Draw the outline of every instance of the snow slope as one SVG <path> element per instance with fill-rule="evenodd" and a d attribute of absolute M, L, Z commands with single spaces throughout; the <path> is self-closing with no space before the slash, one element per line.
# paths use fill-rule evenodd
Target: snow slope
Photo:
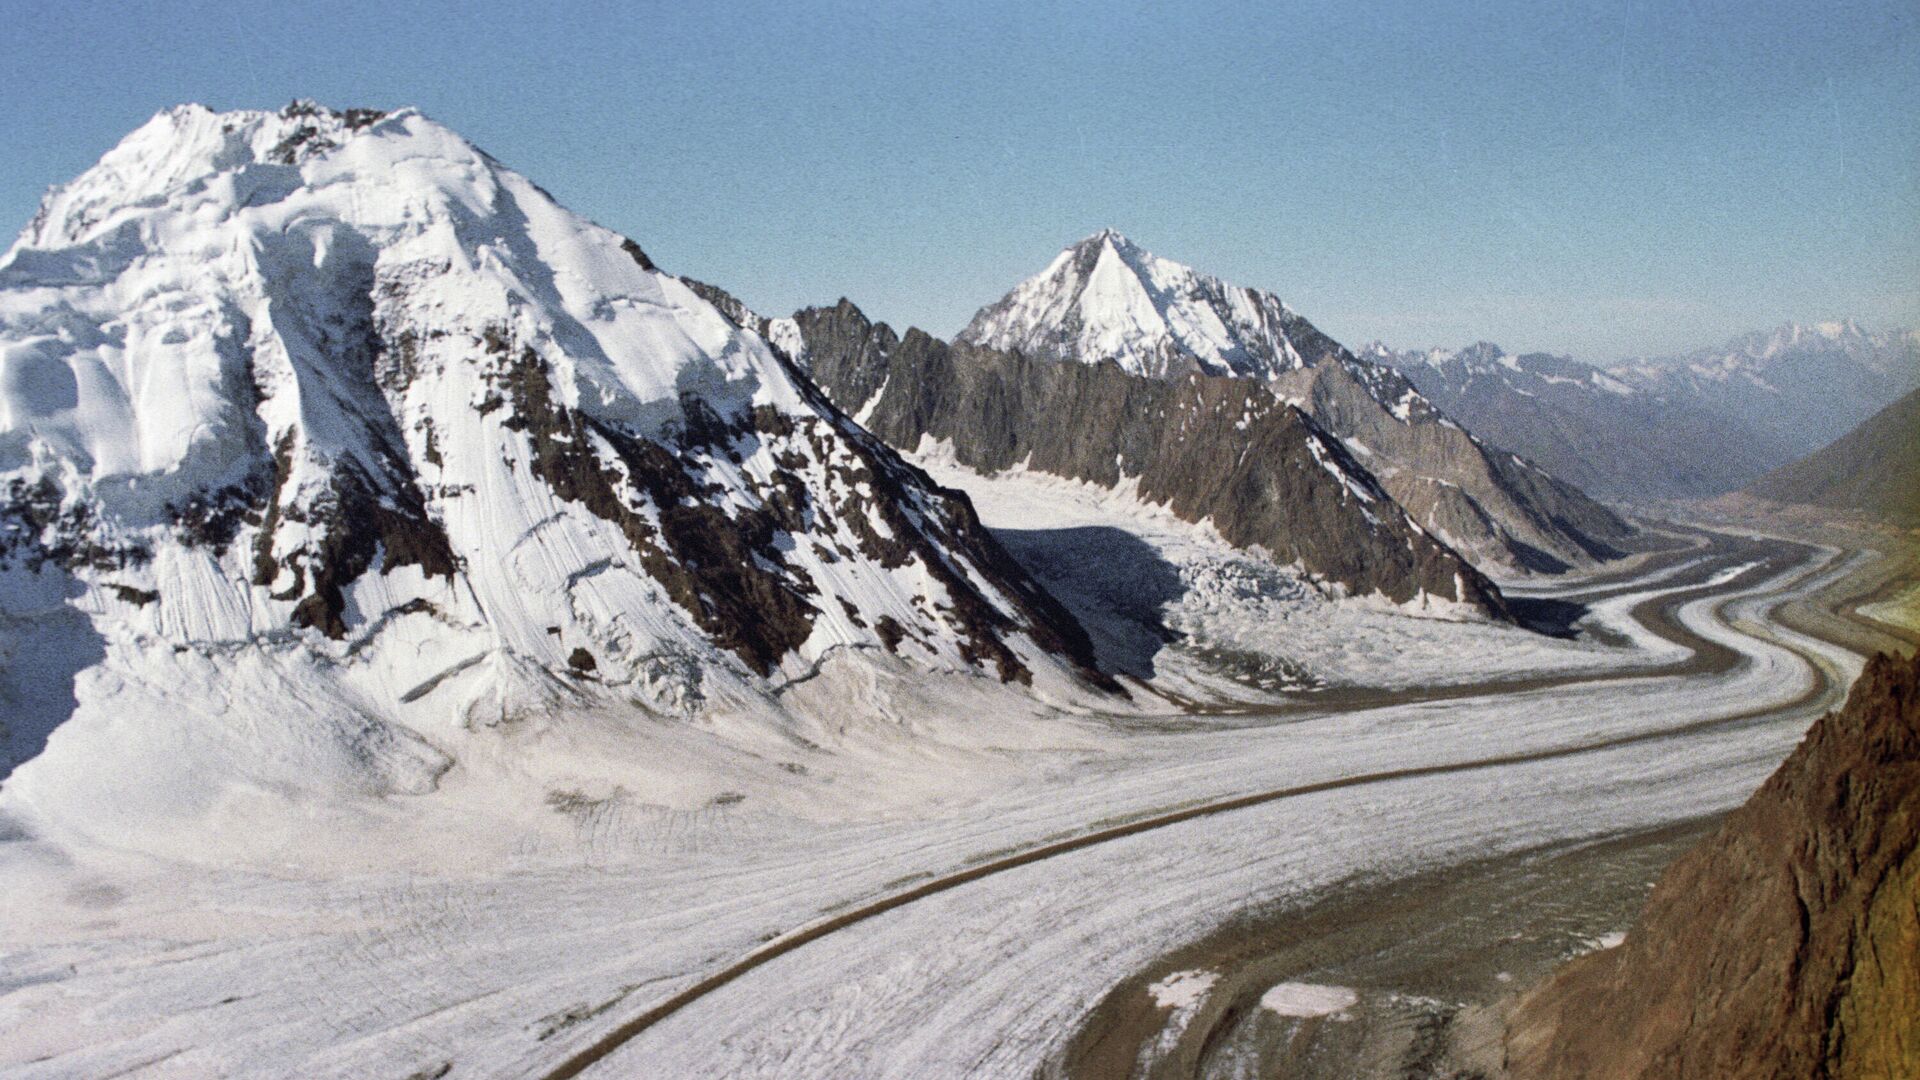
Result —
<path fill-rule="evenodd" d="M 625 1046 L 590 1076 L 1034 1076 L 1071 1037 L 1075 1023 L 1117 982 L 1168 951 L 1247 911 L 1306 904 L 1335 890 L 1561 839 L 1611 834 L 1721 811 L 1740 800 L 1794 743 L 1822 699 L 1762 721 L 1688 731 L 1696 721 L 1799 698 L 1813 675 L 1807 662 L 1767 641 L 1766 609 L 1811 587 L 1818 561 L 1772 581 L 1696 595 L 1681 618 L 1747 658 L 1717 676 L 1654 676 L 1253 723 L 1143 730 L 1073 719 L 1053 726 L 1054 743 L 947 763 L 999 775 L 995 783 L 827 825 L 763 805 L 756 786 L 745 800 L 679 811 L 649 806 L 635 791 L 587 790 L 544 810 L 552 826 L 528 833 L 518 859 L 477 872 L 407 868 L 326 878 L 298 868 L 194 871 L 28 842 L 0 843 L 0 963 L 0 1070 L 29 1078 L 141 1070 L 153 1076 L 538 1076 L 605 1033 L 769 940 L 932 878 L 1108 823 L 1274 788 L 1669 731 L 1672 737 L 1536 762 L 1356 786 L 1187 822 L 988 877 L 830 934 L 699 1000 Z M 1637 586 L 1598 617 L 1633 639 L 1626 612 L 1672 582 L 1648 590 Z M 913 770 L 916 785 L 959 771 Z M 1842 683 L 1858 662 L 1833 655 Z"/>
<path fill-rule="evenodd" d="M 625 240 L 562 209 L 536 186 L 417 112 L 334 111 L 298 102 L 279 113 L 176 108 L 159 114 L 46 202 L 0 264 L 0 655 L 6 663 L 6 815 L 136 846 L 185 844 L 182 821 L 228 820 L 296 796 L 380 802 L 434 791 L 467 754 L 498 752 L 483 733 L 563 715 L 791 725 L 808 715 L 887 712 L 876 678 L 942 676 L 1059 697 L 1077 694 L 1090 657 L 1083 632 L 985 533 L 971 512 L 834 409 L 781 358 Z M 865 697 L 806 701 L 849 678 Z"/>

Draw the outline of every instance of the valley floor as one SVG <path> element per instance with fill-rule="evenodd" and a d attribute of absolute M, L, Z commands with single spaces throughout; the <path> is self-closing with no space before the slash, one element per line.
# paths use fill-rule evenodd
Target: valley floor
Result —
<path fill-rule="evenodd" d="M 1462 623 L 1425 644 L 1394 639 L 1402 622 L 1356 615 L 1337 633 L 1297 635 L 1296 665 L 1238 679 L 1315 677 L 1327 688 L 1269 707 L 1213 708 L 1184 718 L 1061 717 L 1058 744 L 978 752 L 982 770 L 999 779 L 865 817 L 810 821 L 743 803 L 669 812 L 586 798 L 554 807 L 577 825 L 577 847 L 497 868 L 314 875 L 299 867 L 214 871 L 12 837 L 0 849 L 0 1072 L 11 1075 L 1018 1077 L 1084 1071 L 1085 1025 L 1116 1007 L 1134 1012 L 1123 1060 L 1176 1073 L 1215 982 L 1243 977 L 1190 951 L 1249 920 L 1328 919 L 1334 901 L 1463 880 L 1503 864 L 1534 866 L 1632 836 L 1665 837 L 1738 804 L 1846 688 L 1876 630 L 1857 586 L 1881 564 L 1871 552 L 1695 530 L 1689 546 L 1645 559 L 1628 574 L 1516 591 L 1588 604 L 1587 634 L 1566 642 Z M 1194 696 L 1223 689 L 1186 651 L 1257 650 L 1273 619 L 1208 618 L 1204 585 L 1212 556 L 1112 543 L 1186 585 L 1164 621 L 1181 644 L 1145 645 L 1152 624 L 1115 618 L 1107 654 L 1162 665 Z M 1274 1014 L 1405 1006 L 1391 979 L 1367 985 L 1362 964 L 1336 990 L 1275 992 Z M 1529 919 L 1458 920 L 1442 902 L 1433 917 L 1459 935 L 1533 934 L 1542 957 L 1579 945 L 1565 923 L 1548 935 Z M 1383 903 L 1401 922 L 1344 930 L 1356 956 L 1394 949 L 1421 917 Z M 1126 606 L 1126 595 L 1061 563 L 1052 576 L 1084 583 L 1075 605 Z M 1257 977 L 1327 983 L 1325 955 L 1261 967 Z M 1004 535 L 1019 523 L 976 492 L 986 522 Z M 1366 688 L 1350 676 L 1404 658 L 1396 675 Z M 1619 908 L 1595 900 L 1587 917 L 1614 921 Z M 1519 641 L 1535 652 L 1506 658 L 1500 644 Z M 1339 1022 L 1301 1014 L 1274 1024 Z"/>

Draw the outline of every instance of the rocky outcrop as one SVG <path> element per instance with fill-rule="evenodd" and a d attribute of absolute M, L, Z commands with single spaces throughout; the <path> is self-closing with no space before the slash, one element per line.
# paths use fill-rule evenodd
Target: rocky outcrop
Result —
<path fill-rule="evenodd" d="M 1881 655 L 1868 664 L 1843 709 L 1818 721 L 1788 760 L 1708 839 L 1675 863 L 1655 886 L 1639 921 L 1620 946 L 1577 960 L 1520 1003 L 1508 1036 L 1508 1063 L 1515 1078 L 1740 1077 L 1857 1078 L 1920 1076 L 1920 661 Z"/>
<path fill-rule="evenodd" d="M 1553 573 L 1618 557 L 1635 530 L 1614 513 L 1569 484 L 1518 455 L 1486 443 L 1432 406 L 1397 370 L 1356 360 L 1342 348 L 1329 362 L 1279 374 L 1273 384 L 1282 394 L 1302 400 L 1305 408 L 1356 452 L 1409 513 L 1472 561 L 1510 569 Z"/>
<path fill-rule="evenodd" d="M 959 462 L 986 473 L 1019 466 L 1110 487 L 1132 484 L 1140 498 L 1166 505 L 1185 520 L 1210 522 L 1229 542 L 1257 548 L 1357 594 L 1381 594 L 1398 603 L 1427 597 L 1456 601 L 1495 615 L 1506 611 L 1497 589 L 1456 553 L 1411 520 L 1341 442 L 1258 380 L 1194 374 L 1171 380 L 1129 374 L 1113 364 L 1064 364 L 962 343 L 950 345 L 914 329 L 900 337 L 843 300 L 837 307 L 806 310 L 769 328 L 774 341 L 787 334 L 800 344 L 805 365 L 826 393 L 891 445 L 911 450 L 929 439 L 948 443 Z"/>

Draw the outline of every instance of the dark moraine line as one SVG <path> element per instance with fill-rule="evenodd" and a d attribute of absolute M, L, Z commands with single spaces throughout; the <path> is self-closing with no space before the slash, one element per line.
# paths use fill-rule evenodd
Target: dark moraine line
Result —
<path fill-rule="evenodd" d="M 834 933 L 918 901 L 997 874 L 1070 853 L 1190 821 L 1328 791 L 1541 762 L 1640 744 L 1683 738 L 1696 733 L 1743 724 L 1805 706 L 1834 691 L 1832 681 L 1821 664 L 1809 662 L 1814 677 L 1808 690 L 1794 700 L 1665 729 L 1571 745 L 1448 763 L 1378 771 L 1234 797 L 1145 818 L 1040 846 L 924 882 L 913 888 L 861 905 L 762 945 L 622 1023 L 541 1075 L 547 1080 L 564 1080 L 581 1074 L 653 1026 L 710 993 L 779 958 Z M 1730 670 L 1740 655 L 1727 647 L 1708 642 L 1680 626 L 1672 611 L 1706 585 L 1700 584 L 1634 608 L 1635 617 L 1656 617 L 1655 632 L 1668 636 L 1656 625 L 1718 651 L 1698 667 L 1707 673 Z M 1811 563 L 1817 553 L 1809 546 L 1781 543 L 1782 551 L 1717 588 L 1733 594 L 1780 571 L 1775 564 L 1789 548 L 1799 551 L 1804 562 Z M 1547 681 L 1547 686 L 1645 676 L 1643 672 Z M 1728 596 L 1715 613 L 1736 597 Z"/>

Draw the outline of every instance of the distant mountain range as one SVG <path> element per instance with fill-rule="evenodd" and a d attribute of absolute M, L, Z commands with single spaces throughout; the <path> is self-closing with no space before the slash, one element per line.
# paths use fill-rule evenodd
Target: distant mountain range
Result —
<path fill-rule="evenodd" d="M 1720 346 L 1669 358 L 1629 362 L 1611 367 L 1613 374 L 1653 394 L 1673 400 L 1693 401 L 1723 415 L 1739 417 L 1779 440 L 1795 455 L 1805 454 L 1826 445 L 1905 392 L 1920 386 L 1920 331 L 1903 329 L 1869 332 L 1850 320 L 1804 325 L 1789 323 L 1773 330 L 1751 332 Z"/>
<path fill-rule="evenodd" d="M 1680 357 L 1634 361 L 1605 368 L 1550 354 L 1512 355 L 1485 341 L 1462 349 L 1395 350 L 1376 342 L 1360 350 L 1363 357 L 1398 369 L 1437 405 L 1487 440 L 1538 461 L 1551 472 L 1598 496 L 1631 500 L 1709 497 L 1737 489 L 1773 468 L 1818 448 L 1920 382 L 1920 336 L 1911 331 L 1866 332 L 1851 322 L 1806 327 L 1793 324 Z"/>

